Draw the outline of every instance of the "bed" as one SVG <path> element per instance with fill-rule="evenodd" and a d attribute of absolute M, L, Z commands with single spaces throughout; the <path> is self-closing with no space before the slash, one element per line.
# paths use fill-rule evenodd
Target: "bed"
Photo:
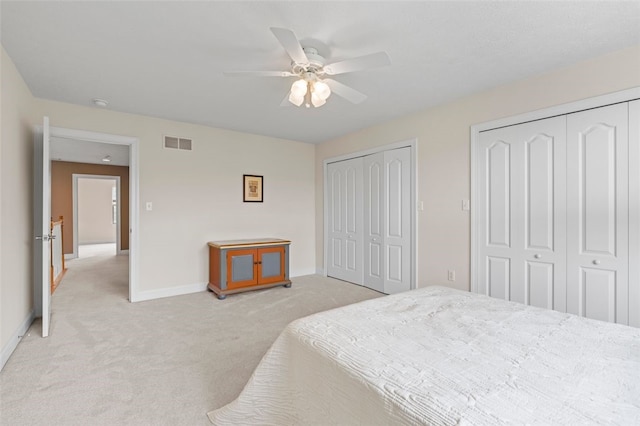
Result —
<path fill-rule="evenodd" d="M 429 287 L 364 302 L 320 313 L 294 321 L 284 330 L 264 357 L 236 401 L 207 414 L 214 425 L 488 425 L 511 424 L 640 424 L 640 329 L 578 317 L 441 287 Z"/>

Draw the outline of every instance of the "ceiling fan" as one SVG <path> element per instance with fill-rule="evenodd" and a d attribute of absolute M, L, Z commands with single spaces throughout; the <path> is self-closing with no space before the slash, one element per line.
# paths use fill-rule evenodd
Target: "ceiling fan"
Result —
<path fill-rule="evenodd" d="M 290 91 L 283 101 L 281 105 L 293 104 L 297 106 L 319 107 L 325 104 L 332 92 L 356 104 L 363 102 L 368 96 L 333 79 L 327 77 L 366 69 L 390 65 L 390 60 L 385 51 L 327 64 L 325 58 L 321 56 L 315 48 L 302 46 L 293 31 L 287 29 L 272 27 L 270 29 L 292 60 L 290 71 L 246 71 L 224 72 L 225 76 L 298 77 L 292 85 Z"/>

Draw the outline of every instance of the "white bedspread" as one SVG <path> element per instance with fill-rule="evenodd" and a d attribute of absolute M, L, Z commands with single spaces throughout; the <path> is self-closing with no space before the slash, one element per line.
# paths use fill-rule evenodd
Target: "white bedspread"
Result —
<path fill-rule="evenodd" d="M 372 300 L 317 314 L 292 322 L 282 333 L 262 360 L 238 400 L 207 414 L 215 425 L 395 425 L 399 424 L 460 425 L 537 424 L 563 425 L 602 424 L 640 425 L 640 329 L 582 318 L 440 287 L 432 287 Z"/>

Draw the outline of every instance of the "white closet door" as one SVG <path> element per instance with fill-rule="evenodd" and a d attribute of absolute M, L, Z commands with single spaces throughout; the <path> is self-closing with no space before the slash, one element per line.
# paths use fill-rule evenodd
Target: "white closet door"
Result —
<path fill-rule="evenodd" d="M 384 217 L 384 293 L 392 294 L 410 290 L 411 284 L 411 193 L 411 160 L 410 147 L 384 151 L 384 179 L 383 183 Z"/>
<path fill-rule="evenodd" d="M 389 294 L 410 290 L 411 284 L 411 192 L 411 155 L 410 148 L 406 147 L 369 155 L 364 158 L 364 226 L 365 230 L 364 267 L 364 286 Z"/>
<path fill-rule="evenodd" d="M 629 267 L 628 172 L 628 104 L 624 103 L 571 114 L 567 117 L 567 172 L 568 210 L 567 239 L 568 243 L 567 264 L 567 311 L 579 315 L 611 322 L 628 324 L 628 271 Z"/>
<path fill-rule="evenodd" d="M 559 311 L 566 311 L 565 260 L 566 251 L 565 226 L 565 172 L 566 128 L 565 117 L 555 117 L 549 119 L 502 128 L 481 133 L 479 150 L 478 223 L 480 227 L 478 257 L 478 292 L 495 297 Z"/>
<path fill-rule="evenodd" d="M 361 157 L 328 164 L 329 214 L 328 226 L 329 230 L 329 242 L 328 249 L 327 274 L 332 277 L 362 285 L 363 281 L 363 266 L 362 262 L 363 250 L 363 217 L 362 213 L 363 201 L 363 159 Z"/>
<path fill-rule="evenodd" d="M 629 103 L 629 261 L 629 325 L 636 327 L 640 327 L 640 99 Z"/>
<path fill-rule="evenodd" d="M 384 292 L 385 237 L 384 224 L 385 205 L 384 178 L 384 152 L 364 157 L 364 285 L 380 292 Z"/>

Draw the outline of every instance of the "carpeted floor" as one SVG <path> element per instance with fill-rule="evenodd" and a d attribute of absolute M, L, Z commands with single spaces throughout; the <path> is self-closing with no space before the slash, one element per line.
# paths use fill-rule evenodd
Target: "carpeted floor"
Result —
<path fill-rule="evenodd" d="M 128 302 L 127 256 L 95 256 L 68 262 L 69 270 L 53 296 L 51 337 L 40 338 L 40 321 L 34 323 L 0 374 L 0 425 L 209 425 L 206 413 L 231 401 L 238 395 L 263 355 L 284 327 L 293 320 L 313 313 L 380 296 L 377 292 L 355 285 L 317 275 L 294 278 L 292 289 L 279 287 L 261 291 L 232 295 L 222 302 L 207 292 L 132 304 Z"/>

